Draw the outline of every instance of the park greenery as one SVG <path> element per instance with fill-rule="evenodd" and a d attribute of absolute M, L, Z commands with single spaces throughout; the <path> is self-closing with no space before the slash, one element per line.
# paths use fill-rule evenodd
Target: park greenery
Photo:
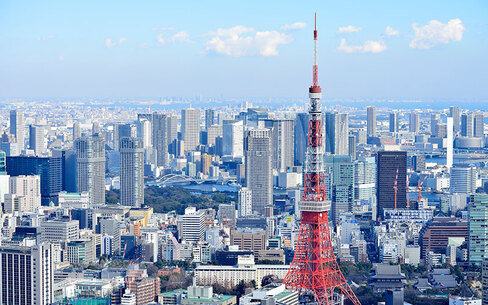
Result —
<path fill-rule="evenodd" d="M 222 203 L 229 204 L 235 200 L 232 193 L 226 193 L 214 192 L 210 194 L 196 194 L 184 188 L 171 186 L 167 187 L 150 186 L 145 188 L 144 197 L 144 203 L 146 207 L 153 207 L 155 213 L 165 213 L 174 211 L 178 214 L 184 214 L 185 209 L 190 206 L 200 209 L 212 208 L 218 211 L 218 205 Z M 106 204 L 118 204 L 120 201 L 120 190 L 111 190 L 106 192 Z"/>

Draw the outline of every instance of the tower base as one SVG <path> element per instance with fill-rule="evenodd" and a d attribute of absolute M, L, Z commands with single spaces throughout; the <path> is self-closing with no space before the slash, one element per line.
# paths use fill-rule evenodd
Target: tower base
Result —
<path fill-rule="evenodd" d="M 335 305 L 338 299 L 343 301 L 342 297 L 337 298 L 337 294 L 346 297 L 355 305 L 360 305 L 359 301 L 345 279 L 340 270 L 334 254 L 329 227 L 327 212 L 311 212 L 303 211 L 301 217 L 301 221 L 298 238 L 293 261 L 287 274 L 283 282 L 287 288 L 298 290 L 305 294 L 312 293 L 315 299 L 315 304 L 322 305 Z"/>

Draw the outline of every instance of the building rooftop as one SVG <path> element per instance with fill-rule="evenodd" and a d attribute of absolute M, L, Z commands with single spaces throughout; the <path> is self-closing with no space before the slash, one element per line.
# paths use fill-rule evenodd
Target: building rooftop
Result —
<path fill-rule="evenodd" d="M 191 301 L 206 302 L 224 302 L 232 298 L 237 297 L 233 295 L 219 295 L 217 296 L 219 297 L 215 296 L 211 298 L 186 298 L 185 300 Z"/>

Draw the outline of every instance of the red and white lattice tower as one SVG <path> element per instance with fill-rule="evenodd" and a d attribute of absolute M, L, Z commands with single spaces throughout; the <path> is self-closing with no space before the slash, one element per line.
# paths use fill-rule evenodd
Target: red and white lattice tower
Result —
<path fill-rule="evenodd" d="M 309 112 L 310 117 L 309 124 L 303 195 L 300 205 L 301 219 L 299 234 L 293 261 L 283 282 L 287 288 L 298 290 L 302 293 L 313 295 L 318 305 L 331 305 L 343 300 L 342 296 L 347 297 L 353 304 L 360 305 L 360 303 L 341 272 L 334 254 L 328 222 L 328 212 L 332 204 L 326 197 L 326 188 L 323 163 L 322 116 L 320 98 L 321 98 L 321 89 L 318 83 L 317 40 L 316 20 L 315 18 L 314 45 L 313 85 L 309 88 L 310 105 Z"/>

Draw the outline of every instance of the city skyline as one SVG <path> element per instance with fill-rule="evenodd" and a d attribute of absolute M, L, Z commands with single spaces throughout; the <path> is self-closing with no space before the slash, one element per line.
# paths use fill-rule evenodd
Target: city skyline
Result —
<path fill-rule="evenodd" d="M 487 81 L 485 74 L 488 27 L 484 17 L 488 11 L 488 5 L 481 1 L 468 5 L 451 1 L 425 3 L 417 1 L 406 4 L 393 4 L 377 1 L 366 3 L 351 1 L 336 3 L 308 2 L 304 5 L 272 2 L 260 4 L 249 2 L 236 9 L 234 5 L 220 2 L 191 3 L 185 8 L 172 3 L 152 2 L 134 4 L 105 2 L 99 5 L 52 1 L 42 5 L 32 2 L 19 3 L 5 2 L 0 14 L 0 37 L 9 42 L 0 47 L 0 90 L 2 97 L 74 97 L 233 96 L 305 97 L 305 89 L 310 81 L 310 34 L 313 12 L 317 11 L 321 37 L 319 45 L 321 66 L 320 75 L 327 98 L 407 98 L 428 99 L 461 98 L 480 100 L 487 99 L 483 86 Z"/>

